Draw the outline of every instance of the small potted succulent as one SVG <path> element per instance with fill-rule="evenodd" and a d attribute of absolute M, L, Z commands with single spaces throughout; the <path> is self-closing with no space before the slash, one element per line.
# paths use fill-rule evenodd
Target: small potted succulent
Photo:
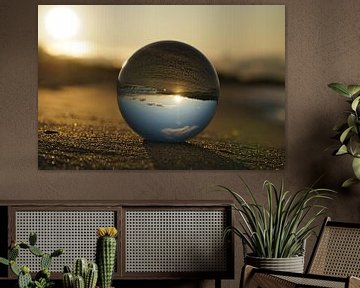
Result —
<path fill-rule="evenodd" d="M 354 176 L 350 178 L 343 182 L 342 187 L 348 187 L 352 185 L 360 183 L 360 108 L 359 104 L 360 100 L 360 85 L 346 85 L 339 83 L 332 83 L 327 86 L 339 94 L 345 97 L 347 102 L 350 104 L 350 108 L 347 112 L 347 117 L 346 122 L 342 123 L 333 128 L 337 134 L 336 136 L 339 140 L 340 144 L 334 152 L 334 155 L 338 156 L 341 155 L 350 155 L 352 158 L 352 167 Z"/>
<path fill-rule="evenodd" d="M 37 240 L 37 235 L 34 233 L 30 233 L 29 239 L 29 243 L 21 242 L 18 243 L 14 242 L 11 245 L 8 252 L 8 259 L 0 257 L 0 263 L 5 265 L 10 266 L 11 271 L 18 277 L 18 288 L 49 288 L 55 285 L 50 279 L 51 274 L 49 269 L 53 258 L 59 256 L 63 254 L 63 249 L 58 249 L 50 253 L 46 253 L 41 250 L 36 244 Z M 20 249 L 27 250 L 34 255 L 40 258 L 40 264 L 41 270 L 36 274 L 33 280 L 30 273 L 30 269 L 27 265 L 19 266 L 16 262 Z"/>
<path fill-rule="evenodd" d="M 71 268 L 67 266 L 64 267 L 63 280 L 63 288 L 95 288 L 97 283 L 98 275 L 98 268 L 96 263 L 90 262 L 85 258 L 79 258 L 75 260 L 73 271 L 71 271 Z"/>
<path fill-rule="evenodd" d="M 314 223 L 323 214 L 327 207 L 318 204 L 318 200 L 325 199 L 331 199 L 334 191 L 327 189 L 322 189 L 306 188 L 294 193 L 285 190 L 283 185 L 278 189 L 274 184 L 269 181 L 265 181 L 264 185 L 267 195 L 267 202 L 265 206 L 258 202 L 250 188 L 244 183 L 246 193 L 252 200 L 247 202 L 244 197 L 231 189 L 224 186 L 218 186 L 223 190 L 229 192 L 234 198 L 236 202 L 233 207 L 240 217 L 239 226 L 228 227 L 225 232 L 227 233 L 231 232 L 240 237 L 244 246 L 244 253 L 245 263 L 255 267 L 281 271 L 298 272 L 302 273 L 304 268 L 304 252 L 305 242 L 314 232 L 316 225 Z"/>

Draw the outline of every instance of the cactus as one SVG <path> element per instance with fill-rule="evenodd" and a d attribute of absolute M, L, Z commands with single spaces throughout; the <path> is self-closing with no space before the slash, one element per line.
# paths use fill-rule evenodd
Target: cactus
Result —
<path fill-rule="evenodd" d="M 41 269 L 45 269 L 45 268 L 49 269 L 51 264 L 52 258 L 50 254 L 45 253 L 41 258 L 41 264 L 40 262 L 41 268 Z"/>
<path fill-rule="evenodd" d="M 70 267 L 64 266 L 63 280 L 63 284 L 64 288 L 76 288 L 75 283 L 75 279 L 78 283 L 76 284 L 82 288 L 81 280 L 79 280 L 81 277 L 83 284 L 83 288 L 95 288 L 97 283 L 98 275 L 98 268 L 95 263 L 91 263 L 87 264 L 88 263 L 87 259 L 83 258 L 77 258 L 74 264 L 74 273 L 71 273 Z"/>
<path fill-rule="evenodd" d="M 82 276 L 75 276 L 74 279 L 74 283 L 73 281 L 74 286 L 72 287 L 77 288 L 85 288 L 84 280 Z"/>
<path fill-rule="evenodd" d="M 30 252 L 34 255 L 38 257 L 42 257 L 44 253 L 37 247 L 35 246 L 31 246 L 28 248 Z"/>
<path fill-rule="evenodd" d="M 73 277 L 72 273 L 66 272 L 68 273 L 64 273 L 63 276 L 62 281 L 63 279 L 63 287 L 66 288 L 73 288 L 74 286 L 74 275 Z"/>
<path fill-rule="evenodd" d="M 84 280 L 85 278 L 88 265 L 87 259 L 85 258 L 79 258 L 75 261 L 74 272 L 75 276 L 81 276 Z"/>
<path fill-rule="evenodd" d="M 37 237 L 36 233 L 32 232 L 31 232 L 29 236 L 29 243 L 31 246 L 35 246 L 37 241 Z"/>
<path fill-rule="evenodd" d="M 97 263 L 99 270 L 99 280 L 101 288 L 110 288 L 111 286 L 112 276 L 114 269 L 116 254 L 116 240 L 117 232 L 116 228 L 112 227 L 105 228 L 97 228 L 97 234 L 99 237 L 97 241 L 96 253 L 96 257 Z"/>
<path fill-rule="evenodd" d="M 44 287 L 50 287 L 54 283 L 50 281 L 50 273 L 49 268 L 51 264 L 52 258 L 59 256 L 64 253 L 63 249 L 59 249 L 50 254 L 45 253 L 35 246 L 37 238 L 36 233 L 31 233 L 29 237 L 29 244 L 23 242 L 17 243 L 15 241 L 11 241 L 8 253 L 8 259 L 0 257 L 0 263 L 9 266 L 12 271 L 18 278 L 18 284 L 19 288 L 24 288 L 35 287 L 39 288 Z M 20 249 L 28 250 L 29 252 L 38 257 L 41 257 L 41 264 L 40 262 L 41 270 L 35 275 L 35 281 L 32 280 L 29 267 L 25 266 L 19 267 L 16 262 Z"/>
<path fill-rule="evenodd" d="M 32 279 L 30 273 L 29 274 L 29 269 L 30 268 L 26 267 L 28 269 L 22 269 L 22 270 L 19 275 L 18 282 L 18 284 L 19 288 L 28 288 L 31 283 L 32 283 Z M 25 268 L 24 266 L 23 268 Z M 28 272 L 25 272 L 26 271 Z"/>
<path fill-rule="evenodd" d="M 15 261 L 19 254 L 19 246 L 15 246 L 15 247 L 9 250 L 8 253 L 9 260 L 13 260 Z"/>
<path fill-rule="evenodd" d="M 98 277 L 98 267 L 96 263 L 89 263 L 87 273 L 86 271 L 85 284 L 85 288 L 95 288 L 96 286 L 97 281 Z"/>

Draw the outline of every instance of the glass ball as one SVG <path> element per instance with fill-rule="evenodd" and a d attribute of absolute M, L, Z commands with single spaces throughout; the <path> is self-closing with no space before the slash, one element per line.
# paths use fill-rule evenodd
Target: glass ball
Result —
<path fill-rule="evenodd" d="M 145 46 L 134 53 L 124 64 L 119 74 L 118 79 L 117 91 L 119 108 L 124 119 L 135 132 L 147 140 L 161 142 L 183 142 L 197 135 L 208 125 L 216 111 L 220 92 L 219 80 L 215 69 L 208 59 L 199 51 L 190 45 L 176 41 L 160 41 Z"/>

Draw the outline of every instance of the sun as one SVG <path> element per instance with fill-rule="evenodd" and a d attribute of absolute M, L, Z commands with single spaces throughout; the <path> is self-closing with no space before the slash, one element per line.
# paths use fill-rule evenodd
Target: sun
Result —
<path fill-rule="evenodd" d="M 180 95 L 173 95 L 176 97 L 174 99 L 176 103 L 181 103 L 183 99 L 184 98 Z"/>
<path fill-rule="evenodd" d="M 47 31 L 53 38 L 61 40 L 62 39 L 67 39 L 73 36 L 78 32 L 79 26 L 79 19 L 75 12 L 71 8 L 65 7 L 55 7 L 48 12 L 45 19 L 45 27 Z"/>

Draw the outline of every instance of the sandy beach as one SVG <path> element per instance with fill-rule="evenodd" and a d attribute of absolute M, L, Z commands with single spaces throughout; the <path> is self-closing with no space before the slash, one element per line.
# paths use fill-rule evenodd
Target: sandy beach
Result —
<path fill-rule="evenodd" d="M 283 88 L 275 87 L 261 89 L 248 87 L 233 87 L 229 85 L 222 88 L 222 94 L 216 114 L 210 124 L 202 133 L 185 143 L 155 143 L 144 140 L 130 129 L 122 118 L 118 108 L 115 85 L 100 85 L 96 86 L 71 86 L 54 89 L 40 88 L 38 98 L 38 169 L 93 169 L 110 170 L 123 169 L 166 170 L 170 169 L 177 170 L 189 169 L 198 170 L 242 170 L 283 169 L 285 164 L 283 105 Z M 256 97 L 257 92 L 262 98 Z M 237 93 L 242 93 L 240 98 Z"/>

